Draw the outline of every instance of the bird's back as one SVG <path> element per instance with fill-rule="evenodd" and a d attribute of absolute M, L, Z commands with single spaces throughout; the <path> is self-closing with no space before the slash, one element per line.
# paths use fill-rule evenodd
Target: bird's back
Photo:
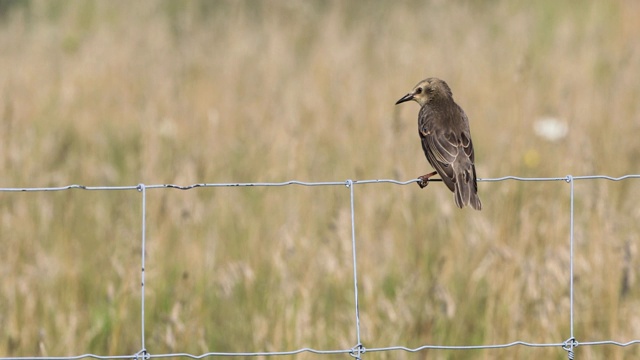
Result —
<path fill-rule="evenodd" d="M 469 128 L 468 120 L 462 108 L 451 99 L 450 103 L 437 106 L 426 104 L 420 108 L 418 120 L 419 132 L 423 149 L 428 161 L 436 170 L 446 185 L 455 195 L 455 200 L 458 207 L 469 204 L 475 209 L 479 210 L 482 206 L 477 193 L 477 185 L 474 161 L 475 156 Z"/>

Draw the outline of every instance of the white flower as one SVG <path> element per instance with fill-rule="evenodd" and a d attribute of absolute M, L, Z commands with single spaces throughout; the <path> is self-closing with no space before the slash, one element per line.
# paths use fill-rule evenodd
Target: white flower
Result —
<path fill-rule="evenodd" d="M 534 122 L 533 127 L 535 134 L 549 141 L 557 141 L 563 138 L 567 135 L 568 131 L 568 124 L 564 121 L 557 118 L 551 117 L 542 117 Z"/>

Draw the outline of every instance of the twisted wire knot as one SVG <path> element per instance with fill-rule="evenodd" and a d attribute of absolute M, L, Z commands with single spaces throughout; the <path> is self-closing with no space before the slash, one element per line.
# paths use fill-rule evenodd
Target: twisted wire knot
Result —
<path fill-rule="evenodd" d="M 146 349 L 142 349 L 134 355 L 134 358 L 137 360 L 146 360 L 150 359 L 150 355 L 147 351 Z"/>
<path fill-rule="evenodd" d="M 573 349 L 579 345 L 578 341 L 573 337 L 571 337 L 564 342 L 562 348 L 566 351 L 567 351 L 568 358 L 569 360 L 573 360 L 574 358 L 574 353 Z"/>
<path fill-rule="evenodd" d="M 361 344 L 359 343 L 352 348 L 349 354 L 356 359 L 360 360 L 361 359 L 361 355 L 365 353 L 366 352 L 366 348 Z"/>

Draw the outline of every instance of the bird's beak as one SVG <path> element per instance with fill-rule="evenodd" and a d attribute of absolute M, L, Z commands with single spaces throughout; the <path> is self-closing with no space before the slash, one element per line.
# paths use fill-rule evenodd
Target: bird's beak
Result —
<path fill-rule="evenodd" d="M 412 93 L 408 93 L 408 94 L 399 99 L 395 104 L 397 104 L 396 105 L 404 102 L 409 101 L 414 99 L 414 94 Z"/>

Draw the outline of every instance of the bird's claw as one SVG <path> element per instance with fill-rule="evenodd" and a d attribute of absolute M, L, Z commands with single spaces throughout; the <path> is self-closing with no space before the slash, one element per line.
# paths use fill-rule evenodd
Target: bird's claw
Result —
<path fill-rule="evenodd" d="M 418 177 L 418 181 L 419 180 L 417 183 L 418 185 L 421 189 L 426 187 L 429 183 L 429 178 L 437 174 L 437 172 L 431 172 L 433 173 L 426 174 Z"/>
<path fill-rule="evenodd" d="M 417 183 L 418 185 L 421 189 L 426 187 L 429 183 L 429 181 L 428 177 L 422 176 L 418 177 L 419 181 Z"/>

